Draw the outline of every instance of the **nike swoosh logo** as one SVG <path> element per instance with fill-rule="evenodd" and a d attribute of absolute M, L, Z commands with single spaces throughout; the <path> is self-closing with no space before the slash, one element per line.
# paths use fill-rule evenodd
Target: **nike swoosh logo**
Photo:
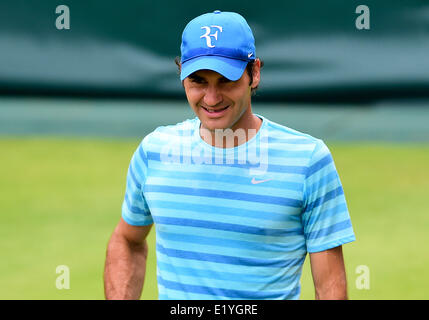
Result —
<path fill-rule="evenodd" d="M 253 54 L 254 53 L 249 53 L 248 56 L 249 59 Z"/>
<path fill-rule="evenodd" d="M 251 183 L 254 184 L 258 184 L 273 180 L 273 179 L 257 180 L 254 178 L 252 178 Z"/>

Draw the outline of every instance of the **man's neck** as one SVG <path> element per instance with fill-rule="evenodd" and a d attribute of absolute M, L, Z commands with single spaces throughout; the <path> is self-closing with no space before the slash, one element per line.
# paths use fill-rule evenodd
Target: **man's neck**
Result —
<path fill-rule="evenodd" d="M 247 142 L 255 136 L 259 130 L 262 124 L 262 120 L 252 112 L 250 107 L 240 118 L 240 119 L 229 128 L 223 129 L 208 130 L 201 125 L 200 130 L 200 135 L 203 140 L 207 143 L 215 147 L 222 148 L 229 148 L 236 147 Z"/>

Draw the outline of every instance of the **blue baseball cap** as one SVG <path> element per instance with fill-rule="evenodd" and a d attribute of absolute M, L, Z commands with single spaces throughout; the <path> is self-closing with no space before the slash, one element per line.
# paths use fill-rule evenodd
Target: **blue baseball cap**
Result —
<path fill-rule="evenodd" d="M 254 37 L 250 28 L 245 19 L 239 14 L 232 12 L 222 12 L 217 10 L 212 13 L 207 13 L 199 16 L 190 21 L 185 28 L 182 35 L 181 52 L 181 73 L 180 77 L 182 81 L 191 74 L 199 70 L 206 69 L 215 71 L 232 81 L 238 80 L 242 75 L 248 62 L 255 59 L 255 50 Z"/>

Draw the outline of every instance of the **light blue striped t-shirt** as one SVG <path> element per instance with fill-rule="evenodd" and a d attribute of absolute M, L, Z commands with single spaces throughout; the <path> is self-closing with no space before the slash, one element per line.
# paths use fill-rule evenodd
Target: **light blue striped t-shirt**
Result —
<path fill-rule="evenodd" d="M 298 299 L 300 294 L 300 280 L 303 263 L 307 253 L 323 251 L 355 240 L 342 186 L 330 152 L 323 141 L 278 124 L 258 115 L 263 121 L 256 135 L 247 142 L 232 148 L 216 148 L 203 141 L 200 136 L 200 122 L 197 118 L 174 125 L 160 127 L 144 138 L 131 159 L 127 177 L 127 187 L 122 209 L 122 217 L 129 224 L 139 226 L 155 223 L 156 239 L 157 273 L 159 299 Z"/>

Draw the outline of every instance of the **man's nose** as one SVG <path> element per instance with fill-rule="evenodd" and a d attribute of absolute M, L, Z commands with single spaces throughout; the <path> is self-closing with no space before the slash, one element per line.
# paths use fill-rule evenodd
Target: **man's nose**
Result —
<path fill-rule="evenodd" d="M 222 102 L 222 96 L 219 91 L 217 87 L 214 85 L 210 85 L 208 86 L 207 86 L 204 97 L 204 104 L 208 107 L 212 107 Z"/>

